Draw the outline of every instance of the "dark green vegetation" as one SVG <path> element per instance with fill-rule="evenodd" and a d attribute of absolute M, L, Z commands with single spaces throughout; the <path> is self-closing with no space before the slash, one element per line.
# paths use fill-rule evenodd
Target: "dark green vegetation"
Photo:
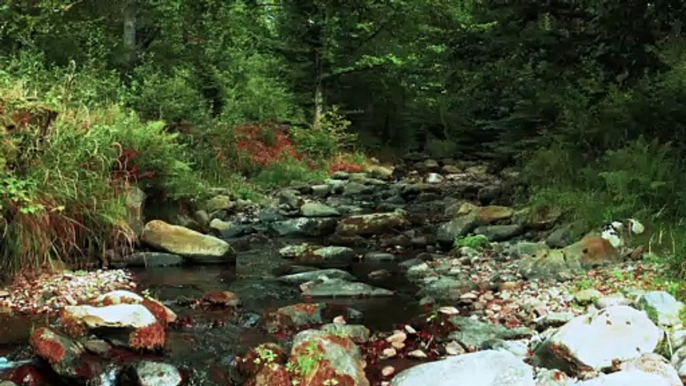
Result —
<path fill-rule="evenodd" d="M 594 226 L 615 217 L 635 216 L 650 225 L 655 245 L 669 246 L 678 266 L 686 251 L 680 224 L 686 212 L 685 150 L 686 142 L 686 46 L 679 30 L 686 7 L 682 2 L 558 1 L 553 2 L 489 0 L 479 2 L 450 0 L 311 1 L 53 0 L 36 1 L 8 0 L 0 5 L 0 163 L 3 268 L 45 264 L 50 255 L 80 259 L 131 237 L 125 225 L 124 194 L 127 184 L 138 183 L 150 196 L 178 200 L 199 200 L 209 187 L 232 187 L 239 195 L 254 196 L 261 186 L 271 187 L 319 175 L 325 159 L 341 159 L 342 152 L 363 151 L 383 156 L 420 148 L 435 157 L 487 156 L 504 165 L 517 162 L 525 166 L 528 189 L 520 198 L 541 206 L 559 205 L 568 217 Z M 287 163 L 250 157 L 246 139 L 279 149 L 296 148 Z M 288 122 L 294 131 L 285 139 L 268 122 Z M 240 176 L 253 176 L 258 188 L 246 187 Z"/>

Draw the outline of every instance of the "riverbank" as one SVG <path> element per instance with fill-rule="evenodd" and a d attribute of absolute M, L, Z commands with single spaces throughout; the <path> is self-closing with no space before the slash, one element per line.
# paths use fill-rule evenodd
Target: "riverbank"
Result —
<path fill-rule="evenodd" d="M 630 258 L 621 258 L 592 234 L 565 242 L 559 232 L 565 225 L 554 212 L 536 213 L 512 206 L 510 190 L 518 177 L 513 169 L 490 173 L 486 164 L 412 158 L 392 170 L 378 167 L 361 174 L 337 172 L 328 179 L 280 190 L 261 206 L 236 206 L 229 197 L 211 199 L 209 235 L 173 227 L 155 227 L 156 237 L 142 237 L 157 243 L 155 252 L 145 252 L 147 267 L 125 256 L 114 263 L 130 268 L 58 274 L 9 287 L 6 298 L 17 311 L 58 311 L 68 305 L 89 304 L 102 312 L 117 302 L 94 304 L 91 300 L 114 290 L 131 290 L 140 318 L 151 313 L 150 324 L 127 325 L 126 313 L 116 313 L 118 328 L 138 335 L 157 324 L 162 326 L 153 340 L 129 340 L 94 327 L 94 319 L 78 327 L 89 332 L 84 336 L 65 330 L 65 318 L 44 324 L 63 338 L 49 340 L 65 347 L 82 343 L 91 359 L 88 373 L 79 372 L 80 360 L 56 361 L 34 337 L 31 350 L 20 344 L 7 354 L 12 361 L 38 356 L 50 361 L 35 371 L 56 373 L 59 381 L 77 382 L 118 378 L 127 380 L 149 361 L 165 363 L 163 374 L 171 374 L 162 385 L 192 384 L 211 385 L 277 385 L 286 380 L 314 386 L 337 384 L 407 385 L 420 379 L 406 374 L 393 378 L 404 371 L 443 358 L 468 358 L 479 350 L 484 352 L 478 361 L 497 373 L 500 359 L 540 380 L 565 370 L 552 385 L 565 385 L 568 379 L 598 378 L 603 367 L 573 350 L 574 342 L 560 341 L 572 349 L 573 360 L 588 364 L 583 369 L 561 368 L 541 348 L 558 330 L 603 310 L 637 325 L 621 332 L 626 340 L 642 335 L 636 328 L 661 328 L 663 320 L 647 321 L 621 307 L 648 309 L 651 320 L 660 315 L 674 319 L 668 293 L 659 292 L 665 268 L 649 254 L 634 248 Z M 601 351 L 617 346 L 619 342 L 596 326 Z M 25 365 L 4 374 L 16 383 L 31 365 Z M 668 356 L 651 342 L 639 342 L 645 353 L 656 351 Z M 465 368 L 459 366 L 449 369 L 458 380 Z M 428 371 L 421 376 L 422 382 L 437 382 Z M 623 351 L 627 361 L 637 356 Z M 678 356 L 671 356 L 678 369 Z M 340 367 L 343 362 L 357 365 Z"/>

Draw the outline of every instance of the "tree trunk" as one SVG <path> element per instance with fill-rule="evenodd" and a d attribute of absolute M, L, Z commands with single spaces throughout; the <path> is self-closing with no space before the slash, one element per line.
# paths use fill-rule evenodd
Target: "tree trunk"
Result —
<path fill-rule="evenodd" d="M 124 62 L 127 67 L 131 67 L 136 59 L 136 36 L 137 14 L 137 7 L 136 0 L 126 0 L 123 11 L 123 36 L 124 58 Z"/>

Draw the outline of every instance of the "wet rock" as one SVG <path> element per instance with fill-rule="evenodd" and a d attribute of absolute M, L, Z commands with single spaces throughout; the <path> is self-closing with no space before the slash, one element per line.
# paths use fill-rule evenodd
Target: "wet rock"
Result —
<path fill-rule="evenodd" d="M 603 374 L 596 378 L 574 384 L 576 386 L 648 386 L 671 386 L 669 380 L 657 375 L 633 370 L 635 371 L 622 371 L 610 374 L 609 375 Z"/>
<path fill-rule="evenodd" d="M 260 372 L 264 367 L 273 363 L 278 364 L 285 364 L 287 360 L 287 355 L 284 349 L 276 343 L 264 343 L 252 349 L 246 354 L 236 358 L 236 363 L 238 371 L 243 375 L 252 376 Z"/>
<path fill-rule="evenodd" d="M 646 373 L 658 375 L 668 380 L 670 386 L 684 386 L 675 368 L 671 365 L 667 359 L 657 354 L 650 353 L 648 354 L 644 354 L 638 358 L 633 359 L 622 363 L 618 366 L 621 371 L 641 371 Z"/>
<path fill-rule="evenodd" d="M 586 372 L 599 370 L 611 366 L 614 360 L 628 360 L 640 357 L 643 353 L 652 353 L 663 338 L 663 332 L 647 317 L 645 313 L 626 306 L 616 306 L 577 317 L 559 329 L 550 337 L 537 347 L 532 358 L 533 365 L 551 368 L 556 368 L 572 374 L 582 374 Z"/>
<path fill-rule="evenodd" d="M 141 267 L 150 268 L 168 267 L 173 266 L 178 266 L 183 264 L 183 259 L 181 256 L 174 254 L 159 252 L 135 252 L 135 253 L 115 259 L 109 261 L 109 266 L 113 268 Z"/>
<path fill-rule="evenodd" d="M 343 193 L 342 193 L 344 197 L 352 197 L 372 193 L 374 190 L 374 188 L 363 184 L 358 182 L 354 182 L 350 181 L 343 189 Z"/>
<path fill-rule="evenodd" d="M 293 274 L 280 277 L 277 280 L 288 283 L 296 284 L 300 284 L 318 280 L 320 280 L 324 277 L 330 279 L 337 279 L 349 281 L 354 280 L 354 276 L 348 272 L 338 269 L 326 269 L 322 270 L 318 270 Z"/>
<path fill-rule="evenodd" d="M 277 197 L 280 205 L 284 205 L 291 210 L 295 210 L 300 208 L 303 202 L 302 198 L 299 196 L 299 192 L 293 189 L 283 189 L 278 193 Z"/>
<path fill-rule="evenodd" d="M 176 321 L 177 315 L 170 309 L 157 300 L 150 297 L 143 297 L 130 291 L 122 290 L 118 290 L 114 291 L 111 291 L 102 295 L 95 300 L 95 305 L 104 306 L 123 304 L 138 304 L 142 305 L 150 311 L 160 323 L 165 326 Z"/>
<path fill-rule="evenodd" d="M 295 263 L 303 265 L 307 265 L 324 268 L 343 268 L 349 266 L 355 257 L 355 253 L 351 248 L 339 246 L 330 246 L 326 247 L 320 248 L 295 258 Z"/>
<path fill-rule="evenodd" d="M 472 289 L 473 286 L 471 282 L 467 280 L 462 280 L 449 277 L 441 277 L 438 279 L 430 282 L 417 292 L 416 297 L 420 298 L 427 297 L 431 297 L 438 301 L 459 301 L 462 294 Z"/>
<path fill-rule="evenodd" d="M 325 333 L 336 336 L 340 336 L 348 338 L 355 342 L 360 343 L 366 343 L 369 339 L 371 334 L 370 330 L 366 327 L 362 325 L 356 325 L 337 323 L 330 323 L 332 324 L 327 324 L 321 327 L 320 330 Z"/>
<path fill-rule="evenodd" d="M 229 222 L 214 218 L 209 224 L 210 229 L 214 232 L 214 234 L 221 238 L 228 239 L 236 237 L 254 232 L 254 228 L 252 226 L 239 224 L 233 222 Z"/>
<path fill-rule="evenodd" d="M 578 225 L 572 224 L 567 224 L 553 230 L 546 238 L 545 242 L 549 247 L 554 248 L 563 248 L 568 246 L 572 244 L 583 236 L 583 231 Z"/>
<path fill-rule="evenodd" d="M 77 306 L 65 306 L 60 321 L 64 329 L 71 334 L 80 335 L 89 330 L 110 330 L 114 335 L 125 337 L 119 341 L 124 345 L 136 349 L 155 350 L 163 347 L 166 337 L 164 329 L 155 316 L 149 309 L 140 304 L 119 304 L 103 307 L 94 307 L 85 305 Z"/>
<path fill-rule="evenodd" d="M 335 232 L 338 219 L 332 218 L 311 218 L 303 217 L 283 221 L 279 221 L 272 224 L 272 228 L 281 236 L 297 236 L 318 237 L 327 236 Z"/>
<path fill-rule="evenodd" d="M 381 252 L 370 252 L 366 254 L 365 253 L 363 260 L 363 261 L 368 262 L 375 262 L 373 263 L 382 262 L 388 262 L 397 260 L 395 255 L 391 253 Z"/>
<path fill-rule="evenodd" d="M 362 316 L 359 311 L 343 306 L 335 306 L 324 303 L 301 303 L 280 308 L 277 310 L 266 315 L 263 321 L 266 329 L 271 333 L 286 330 L 295 330 L 309 326 L 321 325 L 332 322 L 335 317 L 343 315 L 346 320 L 353 321 L 360 320 Z"/>
<path fill-rule="evenodd" d="M 296 335 L 293 342 L 293 347 L 289 361 L 296 370 L 300 364 L 304 363 L 303 358 L 315 359 L 312 367 L 307 373 L 300 371 L 300 385 L 323 385 L 327 383 L 343 385 L 369 386 L 364 369 L 366 364 L 360 350 L 350 339 L 332 335 L 316 330 L 306 330 Z"/>
<path fill-rule="evenodd" d="M 477 198 L 483 205 L 487 205 L 500 197 L 502 190 L 500 186 L 485 186 L 479 190 L 477 194 Z"/>
<path fill-rule="evenodd" d="M 684 306 L 684 303 L 678 301 L 668 293 L 664 291 L 650 291 L 640 297 L 637 303 L 638 308 L 645 311 L 650 319 L 659 326 L 676 326 L 681 325 L 680 314 Z"/>
<path fill-rule="evenodd" d="M 177 368 L 169 364 L 158 362 L 148 361 L 146 360 L 127 367 L 122 371 L 122 375 L 120 381 L 123 384 L 135 386 L 178 386 L 182 384 L 182 376 Z"/>
<path fill-rule="evenodd" d="M 511 329 L 503 326 L 479 321 L 468 317 L 453 316 L 449 318 L 450 324 L 458 329 L 447 336 L 446 340 L 453 340 L 461 344 L 466 347 L 470 347 L 478 348 L 483 346 L 486 342 L 494 340 L 509 340 L 527 338 L 535 335 L 535 331 L 525 327 L 519 327 Z"/>
<path fill-rule="evenodd" d="M 474 214 L 469 214 L 454 219 L 440 226 L 437 231 L 437 241 L 445 245 L 452 245 L 457 237 L 466 235 L 473 231 L 478 226 L 478 216 Z"/>
<path fill-rule="evenodd" d="M 350 282 L 338 279 L 332 279 L 315 285 L 303 292 L 303 296 L 315 298 L 320 298 L 324 297 L 328 298 L 351 297 L 382 297 L 393 296 L 394 292 L 389 290 L 372 286 L 364 283 L 356 282 Z"/>
<path fill-rule="evenodd" d="M 227 307 L 236 307 L 240 305 L 241 301 L 235 293 L 228 291 L 216 291 L 207 294 L 203 296 L 203 301 L 211 305 Z"/>
<path fill-rule="evenodd" d="M 323 198 L 327 196 L 332 192 L 332 188 L 331 185 L 327 184 L 322 184 L 318 185 L 314 185 L 310 188 L 312 188 L 312 194 L 316 197 Z"/>
<path fill-rule="evenodd" d="M 327 205 L 321 203 L 315 202 L 309 202 L 301 205 L 301 212 L 304 217 L 335 217 L 340 216 L 340 212 L 336 209 Z"/>
<path fill-rule="evenodd" d="M 193 230 L 179 226 L 171 225 L 159 220 L 154 220 L 147 223 L 143 232 L 141 239 L 150 246 L 184 257 L 188 261 L 194 263 L 226 263 L 235 262 L 235 253 L 229 244 L 224 241 L 212 236 L 202 234 Z"/>
<path fill-rule="evenodd" d="M 412 386 L 421 385 L 444 386 L 460 385 L 481 386 L 534 386 L 533 372 L 532 368 L 508 352 L 487 350 L 479 352 L 449 357 L 439 361 L 418 365 L 400 373 L 391 381 L 391 386 Z"/>
<path fill-rule="evenodd" d="M 31 335 L 29 342 L 36 355 L 47 361 L 51 366 L 55 372 L 63 376 L 72 377 L 79 377 L 78 370 L 80 363 L 81 355 L 85 352 L 82 345 L 45 327 L 42 327 L 35 330 Z"/>
<path fill-rule="evenodd" d="M 478 235 L 483 235 L 487 237 L 489 241 L 496 242 L 504 241 L 509 240 L 519 235 L 523 232 L 524 228 L 519 225 L 492 225 L 486 226 L 479 227 L 475 229 L 474 233 Z"/>
<path fill-rule="evenodd" d="M 371 165 L 366 170 L 367 174 L 373 178 L 375 178 L 383 180 L 387 180 L 391 178 L 393 174 L 393 168 L 386 167 L 379 165 Z"/>
<path fill-rule="evenodd" d="M 347 236 L 360 235 L 367 235 L 384 234 L 408 227 L 410 224 L 407 218 L 407 213 L 402 210 L 398 210 L 390 213 L 381 213 L 362 215 L 350 216 L 340 221 L 336 229 L 336 233 Z"/>

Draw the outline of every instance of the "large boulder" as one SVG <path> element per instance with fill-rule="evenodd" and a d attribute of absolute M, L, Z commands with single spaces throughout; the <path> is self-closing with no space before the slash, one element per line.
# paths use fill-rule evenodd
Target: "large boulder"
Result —
<path fill-rule="evenodd" d="M 639 309 L 644 310 L 653 322 L 654 322 L 660 326 L 677 326 L 681 325 L 680 314 L 684 306 L 684 303 L 678 301 L 668 293 L 664 291 L 650 291 L 640 297 L 637 303 Z"/>
<path fill-rule="evenodd" d="M 332 298 L 371 297 L 384 297 L 393 296 L 395 292 L 385 289 L 375 287 L 365 283 L 355 282 L 350 282 L 338 279 L 330 279 L 314 285 L 303 292 L 303 296 L 314 298 Z"/>
<path fill-rule="evenodd" d="M 646 353 L 652 353 L 663 338 L 664 332 L 652 322 L 643 311 L 639 311 L 628 306 L 614 306 L 574 318 L 537 347 L 532 358 L 532 364 L 537 366 L 560 369 L 570 374 L 582 374 L 611 367 L 615 360 L 625 361 L 637 358 Z"/>
<path fill-rule="evenodd" d="M 442 360 L 415 366 L 398 374 L 391 382 L 391 386 L 417 386 L 421 385 L 442 386 L 464 385 L 475 386 L 535 386 L 532 368 L 509 352 L 503 351 L 488 350 L 479 352 L 449 357 Z"/>
<path fill-rule="evenodd" d="M 235 253 L 231 246 L 226 242 L 213 236 L 203 234 L 184 227 L 172 225 L 159 220 L 154 220 L 147 223 L 142 235 L 142 241 L 155 248 L 184 257 L 188 261 L 194 263 L 231 263 L 235 262 Z"/>
<path fill-rule="evenodd" d="M 139 350 L 157 350 L 164 346 L 166 335 L 164 329 L 155 316 L 150 310 L 141 304 L 117 304 L 112 306 L 96 307 L 87 305 L 73 306 L 67 306 L 63 309 L 60 321 L 65 330 L 74 335 L 81 335 L 89 331 L 98 330 L 111 333 L 115 340 L 128 347 Z"/>
<path fill-rule="evenodd" d="M 332 335 L 316 330 L 306 330 L 295 336 L 289 362 L 299 376 L 297 380 L 299 385 L 314 386 L 330 384 L 335 385 L 347 385 L 366 386 L 370 385 L 365 373 L 366 363 L 359 348 L 355 345 L 353 341 L 345 337 Z M 302 368 L 307 364 L 307 369 Z"/>
<path fill-rule="evenodd" d="M 63 376 L 72 377 L 78 376 L 77 368 L 79 367 L 81 357 L 85 350 L 83 346 L 70 338 L 61 335 L 45 327 L 42 327 L 35 330 L 31 335 L 29 342 L 37 356 L 42 358 L 49 363 L 55 372 Z"/>

